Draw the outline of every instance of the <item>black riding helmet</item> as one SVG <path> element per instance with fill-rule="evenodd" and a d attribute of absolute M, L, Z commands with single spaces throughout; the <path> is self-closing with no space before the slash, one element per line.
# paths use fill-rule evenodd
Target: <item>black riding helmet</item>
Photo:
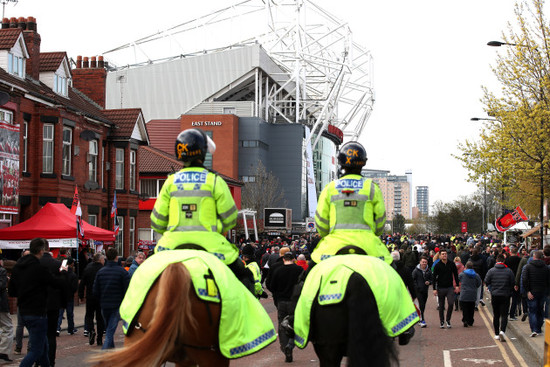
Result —
<path fill-rule="evenodd" d="M 196 129 L 188 129 L 183 131 L 177 136 L 175 144 L 175 150 L 176 158 L 186 164 L 186 165 L 193 162 L 199 161 L 203 164 L 208 148 L 208 142 L 206 134 L 202 130 Z"/>
<path fill-rule="evenodd" d="M 340 149 L 338 155 L 338 162 L 341 168 L 348 169 L 353 169 L 362 168 L 366 164 L 367 158 L 366 149 L 358 142 L 352 141 L 344 144 Z"/>

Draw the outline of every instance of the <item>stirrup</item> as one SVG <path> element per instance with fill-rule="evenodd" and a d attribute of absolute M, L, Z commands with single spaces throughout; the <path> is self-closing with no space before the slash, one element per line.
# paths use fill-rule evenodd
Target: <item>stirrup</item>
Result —
<path fill-rule="evenodd" d="M 294 338 L 295 334 L 294 330 L 290 322 L 291 315 L 288 315 L 284 317 L 280 324 L 280 326 L 288 337 L 290 338 Z"/>

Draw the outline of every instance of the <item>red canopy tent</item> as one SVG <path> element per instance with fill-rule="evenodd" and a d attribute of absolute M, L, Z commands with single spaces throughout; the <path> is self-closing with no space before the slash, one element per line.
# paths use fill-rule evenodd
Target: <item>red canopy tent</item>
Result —
<path fill-rule="evenodd" d="M 47 203 L 44 207 L 37 212 L 34 216 L 23 222 L 7 228 L 0 229 L 0 249 L 23 249 L 28 248 L 30 240 L 36 237 L 41 237 L 49 240 L 50 247 L 56 248 L 60 247 L 73 248 L 77 248 L 76 231 L 76 217 L 63 203 Z M 91 239 L 99 241 L 114 241 L 115 237 L 114 232 L 90 225 L 90 224 L 82 220 L 84 233 L 84 239 Z"/>

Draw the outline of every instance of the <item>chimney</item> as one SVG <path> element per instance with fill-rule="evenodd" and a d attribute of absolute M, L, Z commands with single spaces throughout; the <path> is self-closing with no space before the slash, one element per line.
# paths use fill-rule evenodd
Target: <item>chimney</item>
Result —
<path fill-rule="evenodd" d="M 10 27 L 10 22 L 8 18 L 3 18 L 2 21 L 2 29 L 6 29 Z"/>
<path fill-rule="evenodd" d="M 29 53 L 30 58 L 26 62 L 26 71 L 33 79 L 39 80 L 40 55 L 40 51 L 41 37 L 37 32 L 36 19 L 33 17 L 28 17 L 27 19 L 19 18 L 24 20 L 19 22 L 15 21 L 15 28 L 23 24 L 24 24 L 26 29 L 23 32 L 24 39 Z M 10 28 L 13 24 L 12 20 L 15 20 L 15 18 L 10 18 Z"/>
<path fill-rule="evenodd" d="M 77 64 L 76 68 L 72 70 L 73 83 L 73 87 L 86 95 L 95 102 L 105 109 L 106 83 L 106 77 L 107 73 L 104 66 L 103 56 L 96 57 L 91 57 L 91 63 L 88 57 L 77 56 Z"/>

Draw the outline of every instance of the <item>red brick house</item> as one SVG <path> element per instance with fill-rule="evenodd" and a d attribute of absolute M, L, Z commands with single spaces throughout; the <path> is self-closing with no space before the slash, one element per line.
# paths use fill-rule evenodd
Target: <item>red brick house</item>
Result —
<path fill-rule="evenodd" d="M 48 202 L 59 202 L 71 206 L 75 185 L 79 191 L 84 220 L 99 227 L 112 230 L 113 224 L 110 215 L 113 196 L 116 189 L 120 230 L 116 243 L 122 255 L 127 256 L 133 249 L 137 240 L 136 224 L 140 219 L 138 200 L 139 192 L 138 172 L 139 162 L 139 148 L 150 143 L 141 109 L 105 110 L 105 90 L 106 66 L 102 58 L 78 58 L 76 68 L 72 70 L 65 52 L 40 52 L 40 39 L 35 18 L 3 19 L 0 31 L 0 103 L 0 132 L 11 131 L 8 135 L 0 133 L 0 144 L 4 136 L 12 137 L 14 133 L 19 133 L 19 146 L 15 149 L 9 144 L 0 145 L 0 163 L 3 196 L 0 205 L 0 227 L 19 223 L 29 218 Z M 18 163 L 20 172 L 16 199 L 11 199 L 12 186 L 9 174 Z M 1 151 L 6 146 L 11 158 L 18 156 L 18 162 L 7 161 Z"/>

